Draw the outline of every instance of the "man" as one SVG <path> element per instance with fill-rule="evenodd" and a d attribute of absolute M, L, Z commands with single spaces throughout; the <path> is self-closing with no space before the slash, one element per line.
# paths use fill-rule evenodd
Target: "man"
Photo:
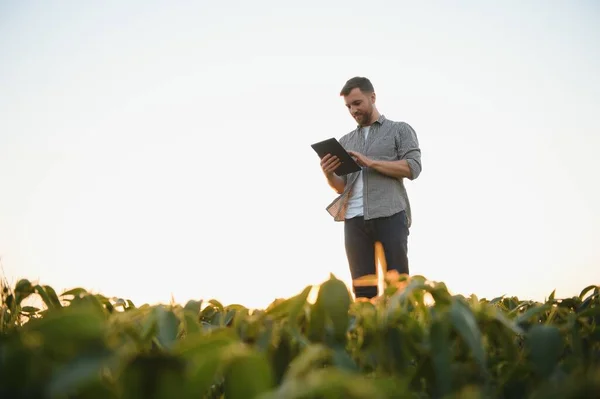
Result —
<path fill-rule="evenodd" d="M 357 128 L 343 136 L 339 141 L 363 169 L 342 177 L 333 174 L 340 163 L 339 158 L 327 154 L 321 161 L 321 167 L 329 185 L 339 196 L 326 208 L 336 221 L 344 221 L 345 248 L 353 283 L 352 289 L 357 299 L 372 299 L 378 295 L 377 284 L 364 284 L 364 280 L 376 280 L 375 243 L 381 243 L 388 271 L 394 270 L 401 274 L 409 274 L 407 241 L 411 224 L 410 205 L 403 179 L 415 179 L 421 174 L 421 152 L 415 131 L 406 122 L 395 122 L 380 114 L 376 106 L 376 95 L 370 80 L 364 77 L 354 77 L 347 81 L 340 93 L 351 115 L 357 121 Z"/>

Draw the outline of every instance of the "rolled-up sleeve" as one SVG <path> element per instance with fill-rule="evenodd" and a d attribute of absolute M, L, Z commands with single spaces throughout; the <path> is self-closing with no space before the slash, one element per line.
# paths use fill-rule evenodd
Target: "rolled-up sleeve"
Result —
<path fill-rule="evenodd" d="M 398 125 L 398 129 L 396 141 L 398 156 L 398 160 L 407 160 L 409 166 L 411 171 L 410 181 L 416 179 L 420 174 L 422 169 L 421 156 L 421 152 L 417 136 L 415 130 L 408 124 L 404 122 L 400 122 Z"/>

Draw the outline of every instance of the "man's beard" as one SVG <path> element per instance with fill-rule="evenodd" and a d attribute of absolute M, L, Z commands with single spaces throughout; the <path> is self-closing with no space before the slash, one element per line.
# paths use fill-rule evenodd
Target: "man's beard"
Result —
<path fill-rule="evenodd" d="M 357 115 L 358 117 L 357 123 L 361 126 L 361 127 L 366 125 L 369 124 L 370 121 L 373 113 L 372 109 L 366 113 Z"/>

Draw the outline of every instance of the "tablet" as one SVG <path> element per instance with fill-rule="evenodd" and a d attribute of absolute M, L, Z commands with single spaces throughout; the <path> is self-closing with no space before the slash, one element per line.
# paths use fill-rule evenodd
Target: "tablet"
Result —
<path fill-rule="evenodd" d="M 321 159 L 328 153 L 337 156 L 341 163 L 335 171 L 334 173 L 339 176 L 343 176 L 351 173 L 360 171 L 362 169 L 351 156 L 335 138 L 329 138 L 329 139 L 312 144 L 311 146 Z"/>

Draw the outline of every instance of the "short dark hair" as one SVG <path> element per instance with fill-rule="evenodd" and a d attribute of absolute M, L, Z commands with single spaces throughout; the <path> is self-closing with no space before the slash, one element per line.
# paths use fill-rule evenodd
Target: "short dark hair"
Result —
<path fill-rule="evenodd" d="M 372 84 L 368 78 L 356 76 L 348 80 L 345 84 L 340 92 L 340 96 L 345 96 L 349 94 L 354 88 L 359 88 L 362 93 L 370 94 L 374 92 L 374 88 Z"/>

